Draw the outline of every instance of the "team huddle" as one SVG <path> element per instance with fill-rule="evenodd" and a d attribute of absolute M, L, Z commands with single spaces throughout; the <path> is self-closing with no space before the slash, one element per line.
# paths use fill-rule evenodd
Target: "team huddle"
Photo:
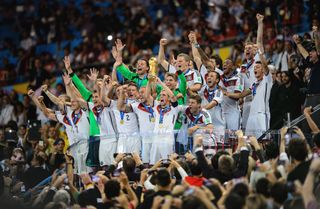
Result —
<path fill-rule="evenodd" d="M 245 130 L 247 135 L 259 136 L 268 129 L 270 114 L 268 102 L 272 85 L 272 79 L 263 54 L 262 33 L 263 16 L 257 14 L 258 26 L 257 44 L 246 42 L 244 52 L 246 62 L 238 69 L 231 59 L 225 59 L 221 67 L 217 65 L 217 60 L 206 57 L 197 41 L 196 32 L 190 32 L 189 37 L 193 58 L 183 53 L 179 54 L 176 59 L 166 60 L 165 53 L 166 39 L 161 39 L 158 57 L 147 60 L 141 59 L 137 61 L 135 72 L 129 70 L 122 60 L 122 51 L 125 46 L 121 41 L 117 40 L 112 50 L 112 54 L 115 60 L 112 75 L 105 75 L 99 79 L 97 70 L 93 69 L 88 77 L 94 84 L 93 90 L 89 90 L 71 68 L 69 57 L 65 57 L 64 62 L 66 70 L 63 77 L 67 95 L 55 97 L 44 84 L 40 89 L 59 107 L 58 111 L 47 108 L 42 97 L 36 98 L 33 91 L 29 89 L 29 94 L 35 103 L 49 119 L 57 121 L 64 125 L 68 138 L 69 149 L 75 160 L 75 169 L 77 173 L 88 172 L 91 167 L 107 166 L 113 163 L 115 153 L 140 153 L 144 163 L 153 164 L 160 159 L 165 159 L 174 152 L 183 153 L 192 149 L 193 138 L 197 136 L 202 137 L 204 149 L 207 154 L 214 154 L 216 148 L 219 144 L 223 144 L 226 130 L 237 130 L 241 128 Z M 159 68 L 166 70 L 163 82 L 158 76 Z M 125 83 L 118 82 L 117 73 L 126 79 Z M 243 109 L 241 114 L 239 103 L 243 103 Z"/>

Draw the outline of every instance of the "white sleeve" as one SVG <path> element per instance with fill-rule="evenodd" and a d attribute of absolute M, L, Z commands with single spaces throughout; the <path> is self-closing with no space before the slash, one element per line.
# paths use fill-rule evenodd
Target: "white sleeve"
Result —
<path fill-rule="evenodd" d="M 205 125 L 212 124 L 212 120 L 210 115 L 206 110 L 202 110 L 203 118 L 204 116 L 204 121 Z"/>
<path fill-rule="evenodd" d="M 117 107 L 117 101 L 115 100 L 110 100 L 110 104 L 109 108 L 112 110 L 118 110 Z"/>
<path fill-rule="evenodd" d="M 63 124 L 64 124 L 63 119 L 64 119 L 64 115 L 59 111 L 55 111 L 55 114 L 57 121 Z"/>
<path fill-rule="evenodd" d="M 89 110 L 90 108 L 91 112 L 94 106 L 93 102 L 87 102 L 88 104 Z"/>
<path fill-rule="evenodd" d="M 188 176 L 188 175 L 184 169 L 180 166 L 181 167 L 177 168 L 178 171 L 181 177 L 181 179 L 183 179 Z"/>
<path fill-rule="evenodd" d="M 202 64 L 200 68 L 200 73 L 203 79 L 203 80 L 205 84 L 205 79 L 208 72 L 207 68 Z"/>
<path fill-rule="evenodd" d="M 193 81 L 194 79 L 194 84 L 198 84 L 198 83 L 202 85 L 202 79 L 200 73 L 198 71 L 194 70 L 194 76 Z"/>
<path fill-rule="evenodd" d="M 144 187 L 148 190 L 155 190 L 156 188 L 156 186 L 151 183 L 150 180 L 152 176 L 151 174 L 144 183 Z"/>
<path fill-rule="evenodd" d="M 176 73 L 177 71 L 175 67 L 173 65 L 169 64 L 168 68 L 168 72 L 171 73 Z"/>
<path fill-rule="evenodd" d="M 283 153 L 280 153 L 279 160 L 284 161 L 286 164 L 289 163 L 289 159 L 287 154 L 285 152 L 281 152 Z"/>

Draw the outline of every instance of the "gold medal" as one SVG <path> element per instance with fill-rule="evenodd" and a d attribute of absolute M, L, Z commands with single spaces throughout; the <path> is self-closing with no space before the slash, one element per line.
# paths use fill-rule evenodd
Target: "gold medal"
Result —
<path fill-rule="evenodd" d="M 163 124 L 159 124 L 159 128 L 163 128 Z"/>
<path fill-rule="evenodd" d="M 124 120 L 120 120 L 120 124 L 123 125 L 124 124 Z"/>
<path fill-rule="evenodd" d="M 153 116 L 151 119 L 152 124 L 153 123 L 155 122 L 155 118 Z"/>

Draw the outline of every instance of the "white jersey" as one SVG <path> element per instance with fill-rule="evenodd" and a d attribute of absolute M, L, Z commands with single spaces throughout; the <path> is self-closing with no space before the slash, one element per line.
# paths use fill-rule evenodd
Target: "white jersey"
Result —
<path fill-rule="evenodd" d="M 185 113 L 187 117 L 188 122 L 188 126 L 189 128 L 194 126 L 197 125 L 201 127 L 205 127 L 210 124 L 212 124 L 212 120 L 210 115 L 208 111 L 204 109 L 201 109 L 198 115 L 193 115 L 191 112 L 189 107 L 185 108 Z M 201 129 L 197 129 L 193 134 L 193 136 L 197 135 L 198 134 L 202 136 L 203 138 L 204 144 L 208 145 L 208 143 L 212 142 L 212 141 L 214 138 L 213 134 L 203 132 L 205 131 Z"/>
<path fill-rule="evenodd" d="M 200 74 L 197 70 L 191 69 L 189 69 L 182 73 L 185 75 L 187 81 L 187 85 L 188 87 L 192 86 L 196 84 L 201 84 L 202 86 L 202 79 Z M 171 65 L 169 65 L 169 70 L 168 68 L 169 73 L 176 73 L 177 71 L 175 67 Z"/>
<path fill-rule="evenodd" d="M 101 140 L 116 139 L 117 133 L 117 129 L 114 115 L 113 111 L 108 108 L 101 105 L 102 106 L 93 106 L 95 105 L 91 102 L 88 102 L 88 105 L 94 116 L 96 120 L 100 130 L 100 136 Z"/>
<path fill-rule="evenodd" d="M 243 86 L 242 86 L 240 77 L 236 74 L 235 73 L 228 78 L 224 76 L 226 75 L 222 75 L 219 84 L 219 86 L 223 89 L 230 93 L 241 92 L 243 91 Z M 226 96 L 223 96 L 223 111 L 226 112 L 234 111 L 239 109 L 238 106 L 238 101 L 234 99 L 230 98 Z"/>
<path fill-rule="evenodd" d="M 246 89 L 250 88 L 255 81 L 256 79 L 254 73 L 254 68 L 255 62 L 259 61 L 260 60 L 259 57 L 258 52 L 251 61 L 252 62 L 248 62 L 242 65 L 241 64 L 240 76 L 243 84 L 243 88 Z"/>
<path fill-rule="evenodd" d="M 139 132 L 139 128 L 137 116 L 136 114 L 132 112 L 130 113 L 126 113 L 118 110 L 117 105 L 117 101 L 111 100 L 110 107 L 111 110 L 113 110 L 118 131 L 119 134 L 128 134 L 137 133 Z M 130 103 L 132 102 L 133 103 L 131 100 Z"/>
<path fill-rule="evenodd" d="M 207 110 L 211 116 L 212 122 L 215 128 L 218 127 L 225 127 L 225 122 L 223 113 L 222 109 L 223 99 L 223 95 L 222 91 L 217 88 L 216 88 L 211 91 L 210 91 L 208 86 L 206 84 L 199 92 L 200 97 L 201 95 L 202 101 L 202 106 L 209 104 L 212 101 L 216 101 L 217 103 L 218 104 L 214 107 L 208 110 Z"/>
<path fill-rule="evenodd" d="M 268 75 L 264 75 L 263 79 L 262 81 L 253 83 L 253 84 L 250 89 L 252 93 L 253 100 L 252 101 L 250 110 L 250 114 L 254 112 L 255 113 L 268 113 L 270 112 L 269 105 L 269 101 L 271 89 L 273 83 L 272 78 L 270 72 Z"/>
<path fill-rule="evenodd" d="M 64 125 L 67 136 L 68 137 L 69 145 L 70 146 L 77 142 L 77 139 L 73 131 L 72 125 L 71 124 L 68 119 L 66 114 L 63 114 L 59 111 L 55 111 L 55 114 L 57 121 Z"/>
<path fill-rule="evenodd" d="M 143 136 L 152 136 L 155 124 L 155 112 L 153 107 L 145 105 L 146 104 L 136 102 L 131 104 L 131 107 L 134 113 L 138 116 L 138 120 L 140 125 L 140 135 Z"/>
<path fill-rule="evenodd" d="M 203 84 L 206 84 L 206 82 L 208 71 L 206 67 L 202 64 L 200 67 L 200 74 L 202 78 L 203 82 Z M 214 71 L 216 72 L 221 76 L 223 73 L 223 71 L 215 67 Z"/>
<path fill-rule="evenodd" d="M 89 132 L 90 128 L 89 119 L 89 112 L 88 110 L 80 109 L 80 111 L 77 115 L 68 105 L 66 108 L 66 114 L 67 112 L 66 118 L 65 118 L 70 125 L 71 125 L 72 129 L 73 132 L 77 141 L 77 142 L 81 140 L 88 140 L 89 138 Z"/>
<path fill-rule="evenodd" d="M 160 102 L 155 101 L 154 111 L 155 113 L 155 122 L 154 133 L 173 133 L 175 123 L 178 116 L 178 113 L 183 110 L 183 107 L 178 105 L 177 107 L 173 107 L 172 105 L 168 105 L 166 108 L 162 109 L 159 103 Z"/>

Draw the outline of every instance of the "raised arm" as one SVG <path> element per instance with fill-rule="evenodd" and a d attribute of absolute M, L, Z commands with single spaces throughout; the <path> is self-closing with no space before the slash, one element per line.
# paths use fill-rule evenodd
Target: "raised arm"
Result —
<path fill-rule="evenodd" d="M 166 62 L 165 56 L 165 52 L 164 48 L 168 43 L 167 39 L 161 39 L 160 42 L 158 57 L 157 63 L 158 62 L 167 72 L 169 68 L 169 64 L 167 60 Z"/>
<path fill-rule="evenodd" d="M 174 95 L 174 93 L 160 80 L 157 76 L 157 80 L 156 80 L 158 84 L 162 86 L 163 90 L 165 90 L 169 97 L 171 102 L 173 102 L 173 103 L 177 101 L 177 99 Z"/>
<path fill-rule="evenodd" d="M 79 97 L 77 90 L 77 89 L 72 87 L 72 84 L 70 76 L 66 74 L 63 74 L 63 79 L 65 84 L 67 95 L 70 96 L 71 100 L 78 101 L 81 107 L 84 108 L 88 109 L 88 106 L 86 101 L 81 97 Z"/>
<path fill-rule="evenodd" d="M 309 54 L 308 53 L 304 47 L 302 46 L 301 41 L 298 35 L 294 35 L 293 38 L 294 41 L 297 46 L 298 50 L 305 60 L 307 58 Z"/>
<path fill-rule="evenodd" d="M 318 127 L 314 121 L 313 120 L 311 116 L 312 111 L 312 107 L 306 107 L 304 110 L 304 114 L 308 124 L 313 133 L 317 133 L 320 132 L 319 128 Z"/>
<path fill-rule="evenodd" d="M 112 81 L 118 82 L 117 75 L 116 67 L 118 66 L 113 65 L 112 76 Z M 113 46 L 112 49 L 112 55 L 115 60 L 117 59 L 118 54 L 117 50 L 115 46 Z"/>
<path fill-rule="evenodd" d="M 263 22 L 264 16 L 258 13 L 259 14 L 256 14 L 257 21 L 258 21 L 257 38 L 257 42 L 258 50 L 259 48 L 261 54 L 265 53 L 264 52 L 263 41 Z"/>
<path fill-rule="evenodd" d="M 53 94 L 48 90 L 48 86 L 47 85 L 43 85 L 42 84 L 41 89 L 48 97 L 54 104 L 59 106 L 63 105 L 61 100 Z"/>
<path fill-rule="evenodd" d="M 318 54 L 320 54 L 320 31 L 319 33 L 318 28 L 317 26 L 313 26 L 312 28 L 313 32 L 313 36 L 316 48 Z"/>
<path fill-rule="evenodd" d="M 199 51 L 198 53 L 198 48 L 200 48 L 199 44 L 197 43 L 196 36 L 195 32 L 191 31 L 188 36 L 189 38 L 190 43 L 191 45 L 193 58 L 197 66 L 197 67 L 199 71 L 202 64 L 203 64 L 201 58 Z"/>
<path fill-rule="evenodd" d="M 42 108 L 42 110 L 46 117 L 50 119 L 50 120 L 57 121 L 57 119 L 53 110 L 46 107 L 45 103 L 43 101 L 43 96 L 40 96 L 37 98 L 39 103 Z"/>
<path fill-rule="evenodd" d="M 117 107 L 119 111 L 126 112 L 132 112 L 132 110 L 131 106 L 126 104 L 125 100 L 126 96 L 125 97 L 126 92 L 126 88 L 122 86 L 121 86 L 119 90 L 120 90 L 120 95 L 117 102 Z"/>
<path fill-rule="evenodd" d="M 308 208 L 308 205 L 312 202 L 316 203 L 317 205 L 317 200 L 314 194 L 313 188 L 314 190 L 314 185 L 315 177 L 319 174 L 320 170 L 320 159 L 318 158 L 313 160 L 310 166 L 309 171 L 306 178 L 302 188 L 302 195 L 304 202 L 305 207 Z"/>
<path fill-rule="evenodd" d="M 66 56 L 63 61 L 66 69 L 73 82 L 73 83 L 78 90 L 81 95 L 86 101 L 90 99 L 92 95 L 92 93 L 87 89 L 79 78 L 73 71 L 71 68 L 70 60 L 68 56 Z"/>

